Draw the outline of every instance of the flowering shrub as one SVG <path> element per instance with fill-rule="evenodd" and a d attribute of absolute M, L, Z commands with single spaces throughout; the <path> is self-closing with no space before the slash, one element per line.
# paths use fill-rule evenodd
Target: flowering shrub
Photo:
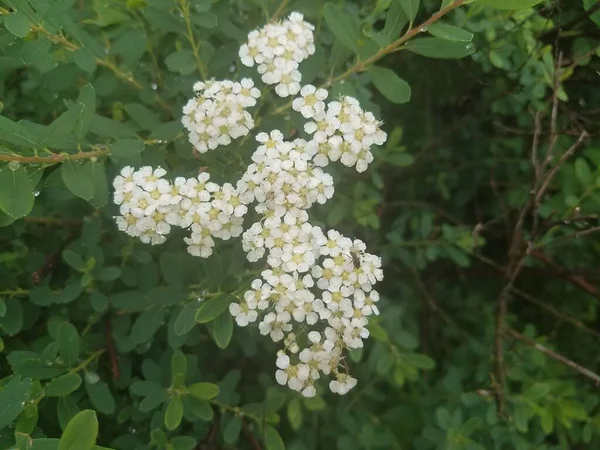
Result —
<path fill-rule="evenodd" d="M 0 11 L 0 450 L 156 450 L 461 449 L 565 450 L 600 446 L 598 337 L 597 222 L 600 153 L 596 133 L 600 98 L 591 87 L 599 72 L 598 3 L 539 0 L 93 0 L 5 0 Z"/>
<path fill-rule="evenodd" d="M 284 341 L 285 348 L 278 352 L 276 377 L 278 382 L 312 398 L 317 393 L 314 384 L 321 372 L 334 377 L 329 386 L 332 392 L 346 394 L 357 382 L 343 362 L 345 348 L 360 348 L 368 334 L 368 316 L 379 311 L 375 305 L 380 296 L 372 286 L 383 278 L 380 258 L 365 252 L 366 245 L 359 239 L 352 240 L 333 230 L 323 231 L 320 227 L 311 225 L 306 211 L 315 203 L 323 204 L 334 195 L 333 178 L 320 168 L 338 160 L 362 173 L 372 161 L 371 145 L 384 145 L 386 135 L 373 115 L 362 110 L 356 98 L 345 96 L 326 105 L 327 91 L 310 85 L 298 89 L 288 80 L 301 80 L 298 63 L 314 52 L 313 26 L 305 22 L 301 14 L 294 13 L 280 24 L 270 24 L 249 34 L 249 41 L 240 48 L 240 56 L 244 65 L 253 66 L 255 62 L 265 84 L 277 84 L 276 91 L 282 97 L 299 92 L 291 107 L 306 119 L 313 119 L 303 127 L 312 140 L 296 139 L 290 143 L 279 130 L 257 134 L 256 139 L 260 144 L 252 155 L 252 162 L 238 181 L 221 185 L 211 182 L 209 173 L 203 172 L 195 178 L 178 177 L 172 182 L 165 180 L 166 170 L 147 166 L 137 170 L 127 165 L 114 180 L 114 202 L 119 205 L 121 215 L 116 218 L 119 229 L 145 243 L 163 244 L 172 227 L 191 228 L 191 237 L 184 238 L 189 254 L 208 258 L 213 252 L 214 238 L 226 240 L 241 236 L 249 262 L 258 262 L 265 254 L 268 267 L 245 293 L 241 302 L 230 304 L 229 309 L 239 326 L 245 326 L 263 316 L 257 328 L 275 342 Z M 196 96 L 186 104 L 182 121 L 189 133 L 189 141 L 202 153 L 248 134 L 254 125 L 252 117 L 244 109 L 255 105 L 260 93 L 249 78 L 238 83 L 227 80 L 195 83 Z M 257 220 L 243 230 L 245 216 L 254 201 Z M 291 363 L 290 354 L 298 361 Z"/>

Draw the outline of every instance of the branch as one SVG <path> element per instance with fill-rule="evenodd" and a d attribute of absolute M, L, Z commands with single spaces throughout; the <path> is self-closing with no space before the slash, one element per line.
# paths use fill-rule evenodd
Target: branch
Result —
<path fill-rule="evenodd" d="M 599 375 L 584 367 L 544 346 L 514 330 L 510 329 L 505 331 L 507 335 L 528 345 L 555 360 L 573 369 L 594 382 L 598 387 L 600 384 L 600 377 Z"/>
<path fill-rule="evenodd" d="M 272 16 L 269 22 L 273 22 L 277 20 L 284 12 L 289 2 L 289 0 L 282 0 L 278 8 Z"/>
<path fill-rule="evenodd" d="M 113 380 L 118 381 L 120 377 L 120 372 L 118 363 L 118 359 L 115 346 L 114 341 L 112 334 L 112 320 L 109 314 L 106 318 L 105 327 L 107 350 L 110 362 L 112 377 L 113 375 Z"/>
<path fill-rule="evenodd" d="M 363 61 L 359 61 L 352 67 L 340 75 L 329 80 L 326 84 L 329 86 L 336 82 L 346 78 L 355 73 L 363 71 L 370 65 L 387 55 L 396 51 L 409 40 L 420 33 L 424 32 L 433 24 L 453 10 L 465 4 L 467 0 L 457 0 L 443 8 L 433 15 L 427 20 L 421 24 L 411 28 L 401 37 L 387 46 L 382 48 L 375 54 Z"/>
<path fill-rule="evenodd" d="M 9 162 L 14 161 L 23 164 L 35 164 L 54 165 L 69 160 L 84 160 L 110 155 L 110 150 L 95 150 L 97 151 L 83 152 L 72 154 L 56 154 L 47 157 L 31 156 L 23 156 L 15 154 L 0 154 L 0 162 Z"/>
<path fill-rule="evenodd" d="M 32 275 L 31 280 L 34 285 L 40 285 L 59 261 L 63 250 L 67 247 L 68 244 L 74 240 L 78 235 L 80 231 L 76 230 L 71 232 L 65 241 L 55 252 L 48 256 L 44 262 Z"/>
<path fill-rule="evenodd" d="M 583 141 L 588 135 L 588 134 L 585 130 L 580 133 L 579 137 L 575 143 L 562 155 L 558 162 L 549 172 L 545 179 L 540 188 L 537 192 L 535 196 L 535 204 L 539 204 L 548 188 L 550 183 L 564 162 L 574 154 Z"/>

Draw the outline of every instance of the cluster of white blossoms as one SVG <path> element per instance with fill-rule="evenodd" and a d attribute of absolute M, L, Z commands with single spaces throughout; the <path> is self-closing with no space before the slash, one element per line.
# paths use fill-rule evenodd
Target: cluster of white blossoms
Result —
<path fill-rule="evenodd" d="M 244 109 L 255 106 L 260 95 L 260 90 L 254 87 L 254 82 L 248 78 L 244 78 L 240 82 L 211 80 L 207 82 L 196 82 L 193 88 L 197 96 L 189 100 L 183 109 L 184 116 L 182 120 L 183 125 L 189 132 L 189 140 L 196 150 L 202 153 L 213 150 L 220 145 L 229 145 L 232 140 L 247 135 L 254 126 L 253 117 Z"/>
<path fill-rule="evenodd" d="M 278 83 L 277 89 L 280 96 L 297 95 L 291 107 L 308 120 L 304 128 L 308 140 L 300 138 L 290 141 L 279 130 L 257 133 L 257 144 L 248 167 L 236 183 L 219 185 L 211 181 L 208 172 L 193 178 L 178 177 L 172 182 L 164 179 L 165 169 L 125 167 L 114 181 L 114 202 L 120 206 L 120 215 L 116 218 L 119 229 L 148 243 L 162 244 L 173 227 L 188 229 L 192 234 L 184 239 L 192 256 L 209 257 L 212 253 L 216 238 L 227 240 L 242 235 L 242 246 L 250 262 L 263 262 L 265 269 L 240 299 L 230 305 L 229 310 L 239 327 L 257 322 L 260 333 L 283 345 L 276 358 L 276 380 L 308 397 L 316 394 L 315 382 L 323 375 L 331 376 L 329 386 L 332 392 L 345 395 L 358 381 L 349 374 L 345 359 L 345 350 L 360 348 L 369 334 L 367 327 L 369 316 L 378 314 L 379 293 L 373 287 L 383 276 L 380 257 L 367 253 L 364 242 L 310 224 L 307 210 L 316 203 L 323 204 L 334 195 L 334 179 L 322 169 L 335 160 L 362 173 L 373 159 L 370 147 L 385 143 L 386 135 L 373 115 L 362 110 L 357 100 L 348 96 L 327 103 L 328 91 L 309 85 L 300 88 L 299 62 L 314 52 L 312 28 L 299 13 L 292 13 L 286 21 L 267 25 L 250 33 L 248 43 L 241 46 L 240 55 L 245 65 L 256 64 L 266 83 Z M 254 105 L 259 92 L 248 79 L 240 83 L 213 80 L 193 87 L 203 94 L 185 105 L 183 123 L 190 132 L 190 140 L 200 152 L 230 143 L 231 138 L 247 134 L 254 124 L 243 108 Z"/>
<path fill-rule="evenodd" d="M 259 29 L 249 33 L 247 43 L 241 46 L 239 53 L 242 64 L 252 68 L 255 64 L 263 82 L 267 84 L 276 84 L 275 91 L 280 97 L 295 95 L 300 91 L 301 74 L 298 69 L 301 62 L 315 52 L 314 37 L 314 26 L 304 20 L 302 14 L 294 12 L 286 20 L 276 23 L 271 23 Z"/>
<path fill-rule="evenodd" d="M 145 166 L 137 170 L 127 165 L 114 180 L 114 203 L 119 206 L 120 215 L 116 217 L 118 228 L 131 236 L 140 238 L 142 242 L 155 245 L 164 243 L 173 226 L 191 230 L 191 236 L 184 238 L 189 253 L 196 256 L 207 257 L 212 254 L 215 243 L 213 238 L 227 239 L 240 236 L 243 231 L 243 217 L 248 209 L 246 205 L 254 199 L 241 182 L 236 189 L 228 182 L 221 186 L 209 181 L 210 175 L 204 171 L 194 178 L 177 177 L 174 182 L 162 178 L 166 173 L 165 169 Z"/>

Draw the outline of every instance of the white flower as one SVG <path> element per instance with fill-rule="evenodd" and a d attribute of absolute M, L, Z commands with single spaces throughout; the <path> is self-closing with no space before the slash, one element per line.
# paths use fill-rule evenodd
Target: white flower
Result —
<path fill-rule="evenodd" d="M 324 101 L 327 97 L 327 91 L 324 89 L 318 89 L 311 85 L 305 85 L 300 91 L 301 96 L 296 98 L 292 103 L 292 108 L 296 111 L 300 112 L 305 118 L 310 118 L 324 111 L 325 109 L 325 105 Z"/>

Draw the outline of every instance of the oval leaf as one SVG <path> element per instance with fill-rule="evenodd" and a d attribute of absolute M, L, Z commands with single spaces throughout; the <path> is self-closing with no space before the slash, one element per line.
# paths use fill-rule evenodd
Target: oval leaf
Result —
<path fill-rule="evenodd" d="M 58 450 L 90 450 L 94 447 L 98 433 L 98 423 L 96 413 L 91 410 L 83 410 L 75 415 L 68 423 L 60 439 L 58 446 Z"/>
<path fill-rule="evenodd" d="M 33 207 L 35 199 L 33 192 L 33 188 L 26 170 L 21 167 L 14 171 L 6 167 L 0 172 L 0 209 L 13 218 L 18 219 L 28 215 Z"/>
<path fill-rule="evenodd" d="M 455 26 L 438 22 L 433 24 L 428 28 L 428 32 L 433 36 L 442 39 L 461 42 L 471 42 L 474 36 L 474 34 L 465 30 Z"/>
<path fill-rule="evenodd" d="M 342 10 L 339 6 L 330 3 L 326 3 L 324 9 L 324 17 L 325 21 L 337 40 L 350 50 L 354 51 L 358 51 L 359 31 L 359 24 L 354 17 L 354 16 Z"/>
<path fill-rule="evenodd" d="M 371 69 L 372 82 L 385 98 L 394 103 L 400 104 L 410 101 L 411 95 L 411 89 L 407 82 L 398 77 L 393 71 L 387 68 L 379 67 L 376 66 Z"/>
<path fill-rule="evenodd" d="M 479 3 L 499 9 L 513 10 L 517 10 L 530 8 L 542 2 L 544 0 L 478 0 Z"/>
<path fill-rule="evenodd" d="M 173 430 L 179 426 L 183 417 L 183 403 L 181 397 L 178 396 L 171 399 L 166 409 L 164 422 L 165 426 L 168 430 Z"/>
<path fill-rule="evenodd" d="M 468 43 L 458 42 L 432 37 L 424 37 L 409 40 L 404 47 L 407 50 L 420 55 L 427 57 L 439 59 L 453 59 L 462 58 L 472 54 L 475 50 L 474 44 Z"/>
<path fill-rule="evenodd" d="M 219 393 L 219 388 L 216 384 L 204 382 L 200 382 L 191 385 L 186 388 L 189 394 L 201 400 L 208 400 L 216 397 Z"/>

